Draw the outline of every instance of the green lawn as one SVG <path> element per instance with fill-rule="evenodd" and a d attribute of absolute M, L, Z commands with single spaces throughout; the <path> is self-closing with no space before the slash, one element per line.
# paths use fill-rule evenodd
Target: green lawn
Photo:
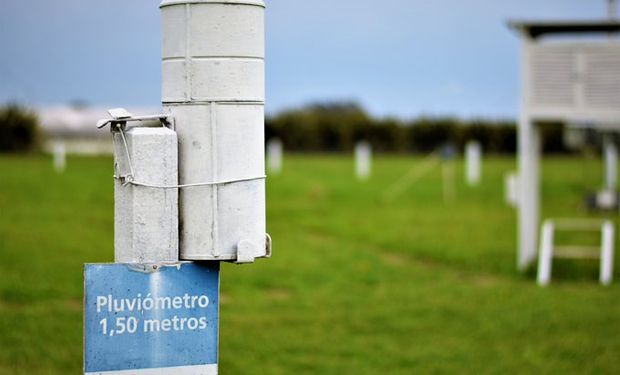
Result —
<path fill-rule="evenodd" d="M 249 374 L 326 374 L 503 373 L 620 373 L 620 290 L 617 283 L 607 289 L 598 285 L 596 261 L 557 261 L 551 287 L 544 289 L 536 287 L 533 271 L 523 275 L 515 271 L 515 212 L 503 203 L 503 174 L 515 168 L 514 160 L 495 158 L 485 161 L 482 185 L 474 189 L 464 186 L 460 161 L 457 166 L 456 200 L 451 203 L 443 203 L 439 167 L 392 201 L 381 200 L 383 192 L 404 174 L 424 163 L 420 158 L 382 157 L 375 160 L 373 178 L 361 184 L 353 178 L 353 161 L 347 157 L 297 156 L 285 159 L 283 175 L 268 178 L 268 229 L 274 240 L 274 258 L 245 266 L 223 265 L 220 340 L 220 372 L 226 375 Z M 69 158 L 67 173 L 55 174 L 49 158 L 2 156 L 0 164 L 0 374 L 79 374 L 82 366 L 82 263 L 113 260 L 113 210 L 112 161 L 107 158 Z M 582 193 L 599 185 L 602 170 L 599 160 L 556 158 L 545 160 L 543 189 L 544 217 L 583 216 Z M 567 237 L 568 241 L 593 239 Z"/>

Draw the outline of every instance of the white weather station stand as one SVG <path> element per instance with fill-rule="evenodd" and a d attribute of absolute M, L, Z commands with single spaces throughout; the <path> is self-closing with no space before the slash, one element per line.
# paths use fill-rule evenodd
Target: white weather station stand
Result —
<path fill-rule="evenodd" d="M 109 110 L 111 118 L 99 121 L 98 127 L 110 127 L 114 141 L 115 247 L 115 264 L 90 264 L 85 266 L 85 307 L 84 374 L 218 374 L 219 261 L 246 263 L 271 255 L 271 239 L 266 233 L 264 138 L 264 0 L 165 0 L 161 3 L 162 37 L 162 113 L 136 116 L 121 108 Z"/>
<path fill-rule="evenodd" d="M 601 258 L 601 283 L 610 284 L 612 276 L 614 226 L 607 220 L 592 222 L 570 219 L 544 221 L 539 251 L 537 245 L 540 221 L 540 159 L 542 136 L 539 125 L 541 121 L 563 121 L 571 128 L 585 128 L 605 134 L 608 138 L 603 147 L 606 161 L 606 175 L 604 189 L 601 193 L 603 206 L 617 206 L 617 146 L 611 142 L 611 135 L 620 133 L 620 43 L 617 36 L 620 31 L 620 23 L 612 18 L 608 20 L 592 21 L 511 22 L 510 27 L 518 32 L 522 40 L 521 66 L 522 70 L 522 98 L 518 129 L 518 197 L 516 201 L 518 214 L 518 234 L 517 267 L 523 271 L 539 258 L 539 283 L 544 286 L 550 281 L 551 258 L 556 257 L 583 258 L 594 257 Z M 601 232 L 601 250 L 581 246 L 563 247 L 554 246 L 553 235 L 556 230 L 584 231 L 595 230 Z M 615 14 L 615 10 L 610 10 L 610 14 Z"/>

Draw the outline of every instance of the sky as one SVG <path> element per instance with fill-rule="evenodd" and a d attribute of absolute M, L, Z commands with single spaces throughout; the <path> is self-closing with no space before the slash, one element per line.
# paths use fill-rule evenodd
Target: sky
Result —
<path fill-rule="evenodd" d="M 519 99 L 519 37 L 505 26 L 508 19 L 599 19 L 607 17 L 607 0 L 266 0 L 266 110 L 271 114 L 313 102 L 349 100 L 357 101 L 374 115 L 410 118 L 422 115 L 499 118 L 516 117 Z M 60 105 L 78 101 L 98 106 L 160 107 L 160 20 L 157 0 L 0 0 L 0 102 L 16 101 L 33 106 Z"/>

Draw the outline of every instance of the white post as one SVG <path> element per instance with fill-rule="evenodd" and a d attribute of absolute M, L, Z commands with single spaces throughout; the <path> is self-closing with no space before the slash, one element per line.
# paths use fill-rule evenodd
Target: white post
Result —
<path fill-rule="evenodd" d="M 120 263 L 163 263 L 178 261 L 178 189 L 166 189 L 158 187 L 135 186 L 124 182 L 126 178 L 157 186 L 174 186 L 178 185 L 177 170 L 177 134 L 168 128 L 148 128 L 134 127 L 125 132 L 126 146 L 119 131 L 114 131 L 115 165 L 115 222 L 114 226 L 115 242 L 115 262 Z"/>
<path fill-rule="evenodd" d="M 609 285 L 612 281 L 613 270 L 614 254 L 614 227 L 611 221 L 605 221 L 602 226 L 600 273 L 600 283 L 604 285 Z"/>
<path fill-rule="evenodd" d="M 179 180 L 182 185 L 191 184 L 200 185 L 180 190 L 179 206 L 180 234 L 180 256 L 186 260 L 246 260 L 268 255 L 265 211 L 264 76 L 264 22 L 265 4 L 263 0 L 163 0 L 161 6 L 163 39 L 162 46 L 162 100 L 165 110 L 172 114 L 179 140 Z"/>
<path fill-rule="evenodd" d="M 278 138 L 273 138 L 268 141 L 267 148 L 267 154 L 268 168 L 271 173 L 275 175 L 280 174 L 282 169 L 283 149 L 282 141 Z"/>
<path fill-rule="evenodd" d="M 361 141 L 356 144 L 355 149 L 355 167 L 356 177 L 360 180 L 367 180 L 370 176 L 371 172 L 371 168 L 372 150 L 371 145 L 365 141 Z"/>
<path fill-rule="evenodd" d="M 605 189 L 610 190 L 617 191 L 617 179 L 618 157 L 618 153 L 616 145 L 610 139 L 606 139 L 604 143 L 604 155 L 605 163 L 604 167 L 605 175 Z"/>
<path fill-rule="evenodd" d="M 53 162 L 54 168 L 56 172 L 61 173 L 65 171 L 66 167 L 66 148 L 64 142 L 60 141 L 53 144 Z"/>
<path fill-rule="evenodd" d="M 518 217 L 518 243 L 517 266 L 519 270 L 524 270 L 536 259 L 539 216 L 539 164 L 541 139 L 540 133 L 529 114 L 528 105 L 529 105 L 530 87 L 529 55 L 532 42 L 529 37 L 524 35 L 522 50 L 521 66 L 522 70 L 521 109 L 518 126 L 518 151 L 519 201 L 517 213 Z"/>
<path fill-rule="evenodd" d="M 465 152 L 466 156 L 466 180 L 469 186 L 475 186 L 479 184 L 481 176 L 481 165 L 482 151 L 480 143 L 476 141 L 471 141 L 466 144 L 466 148 Z"/>
<path fill-rule="evenodd" d="M 540 242 L 540 246 L 537 281 L 540 286 L 544 286 L 548 285 L 551 277 L 551 272 L 553 253 L 553 244 L 554 226 L 551 221 L 546 221 L 543 225 Z"/>
<path fill-rule="evenodd" d="M 535 260 L 537 251 L 538 226 L 539 218 L 539 164 L 540 142 L 539 131 L 529 119 L 524 119 L 519 126 L 519 191 L 518 210 L 519 240 L 518 269 L 523 270 L 526 268 Z"/>
<path fill-rule="evenodd" d="M 504 179 L 505 189 L 505 202 L 512 207 L 517 207 L 518 203 L 519 190 L 518 187 L 518 175 L 514 172 L 505 175 Z"/>

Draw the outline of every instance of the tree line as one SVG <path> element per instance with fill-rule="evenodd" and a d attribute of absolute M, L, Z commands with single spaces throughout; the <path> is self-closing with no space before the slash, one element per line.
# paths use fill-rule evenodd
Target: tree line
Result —
<path fill-rule="evenodd" d="M 468 140 L 478 140 L 486 153 L 503 154 L 515 154 L 517 142 L 516 123 L 512 120 L 498 120 L 443 118 L 421 117 L 411 120 L 404 120 L 393 118 L 376 118 L 371 116 L 358 104 L 350 102 L 312 103 L 297 109 L 284 111 L 272 116 L 267 116 L 265 124 L 266 140 L 276 137 L 281 139 L 287 152 L 307 152 L 350 153 L 357 142 L 363 140 L 370 142 L 375 152 L 398 153 L 428 153 L 449 143 L 460 150 Z M 34 112 L 15 104 L 10 104 L 0 108 L 0 152 L 24 152 L 40 150 L 41 138 L 38 121 Z M 563 137 L 563 123 L 546 123 L 541 125 L 543 137 L 543 151 L 547 153 L 565 153 L 572 152 L 566 147 Z"/>
<path fill-rule="evenodd" d="M 40 134 L 38 120 L 35 113 L 17 104 L 11 103 L 0 108 L 0 152 L 8 153 L 9 152 L 30 152 L 39 150 L 40 142 Z"/>
<path fill-rule="evenodd" d="M 275 137 L 282 139 L 285 150 L 295 152 L 326 152 L 330 153 L 351 152 L 358 141 L 365 140 L 371 143 L 374 150 L 378 152 L 401 153 L 428 153 L 446 144 L 451 144 L 460 149 L 471 139 L 480 142 L 485 152 L 497 154 L 515 154 L 517 145 L 517 128 L 514 120 L 486 120 L 482 119 L 464 120 L 447 117 L 443 118 L 421 117 L 409 121 L 392 118 L 374 118 L 356 103 L 341 102 L 339 103 L 314 103 L 301 108 L 282 112 L 266 118 L 266 140 Z M 543 136 L 543 150 L 547 153 L 567 153 L 571 151 L 563 144 L 563 123 L 540 123 Z"/>

